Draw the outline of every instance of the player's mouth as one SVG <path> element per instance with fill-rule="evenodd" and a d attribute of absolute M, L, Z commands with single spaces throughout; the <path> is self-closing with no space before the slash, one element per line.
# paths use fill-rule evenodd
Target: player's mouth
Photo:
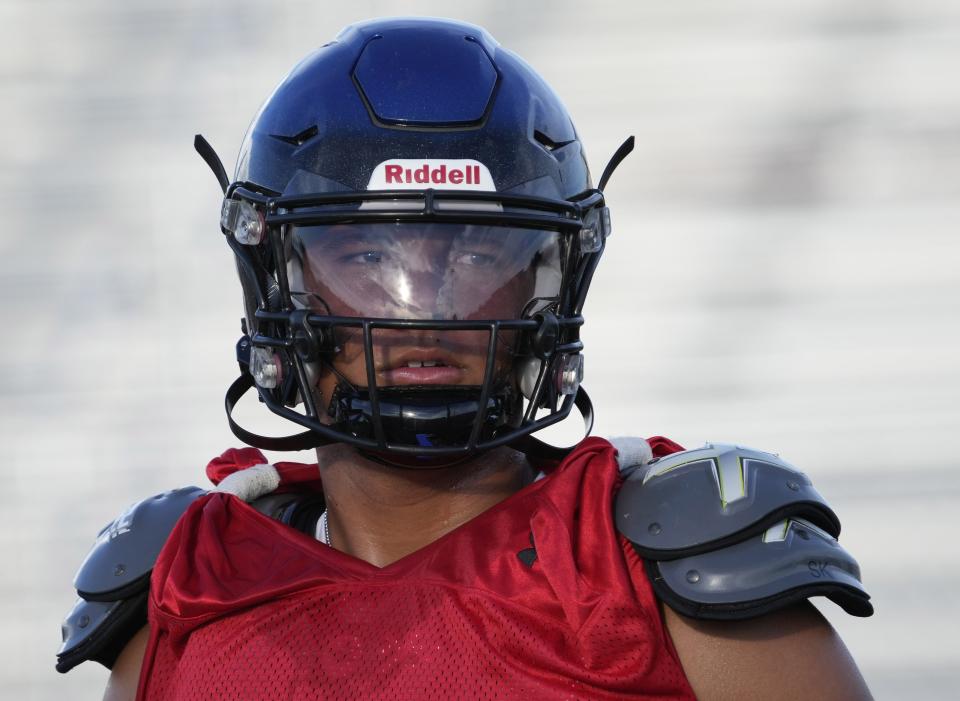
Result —
<path fill-rule="evenodd" d="M 465 369 L 456 363 L 453 357 L 433 351 L 422 352 L 406 353 L 399 359 L 380 371 L 378 380 L 385 386 L 398 385 L 414 385 L 437 384 L 450 385 L 459 384 L 465 376 Z"/>

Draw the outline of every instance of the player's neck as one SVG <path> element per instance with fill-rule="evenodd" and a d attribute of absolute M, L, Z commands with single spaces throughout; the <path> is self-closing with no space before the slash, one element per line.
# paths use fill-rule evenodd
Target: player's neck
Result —
<path fill-rule="evenodd" d="M 354 450 L 340 444 L 317 450 L 327 506 L 331 546 L 379 567 L 386 566 L 427 545 L 513 494 L 533 480 L 533 470 L 523 455 L 504 448 L 493 451 L 473 460 L 449 468 L 419 470 L 390 467 L 365 459 Z"/>

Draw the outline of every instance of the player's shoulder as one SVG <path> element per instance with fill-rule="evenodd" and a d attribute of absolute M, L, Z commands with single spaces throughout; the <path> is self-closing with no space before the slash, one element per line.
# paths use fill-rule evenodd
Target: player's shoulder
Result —
<path fill-rule="evenodd" d="M 208 492 L 200 487 L 186 487 L 165 492 L 132 504 L 101 530 L 73 581 L 79 598 L 61 626 L 63 642 L 57 655 L 57 671 L 66 672 L 84 661 L 93 660 L 111 668 L 126 644 L 147 623 L 147 602 L 151 575 L 159 555 L 178 521 L 193 503 Z M 236 497 L 267 516 L 311 534 L 324 503 L 315 491 L 277 490 L 283 480 L 293 487 L 313 484 L 318 479 L 316 467 L 297 463 L 268 464 L 261 451 L 251 448 L 229 449 L 207 465 L 207 476 L 216 487 L 213 491 Z"/>
<path fill-rule="evenodd" d="M 150 577 L 158 555 L 178 520 L 192 503 L 206 492 L 198 487 L 185 487 L 164 492 L 132 504 L 101 530 L 74 578 L 78 599 L 62 625 L 63 643 L 57 655 L 57 670 L 65 673 L 85 660 L 94 660 L 110 668 L 120 652 L 132 636 L 146 624 L 146 606 Z"/>
<path fill-rule="evenodd" d="M 625 478 L 614 501 L 616 525 L 643 559 L 656 594 L 666 605 L 687 616 L 708 619 L 739 619 L 757 616 L 814 596 L 827 596 L 853 615 L 866 616 L 873 614 L 856 560 L 838 543 L 840 520 L 804 472 L 772 453 L 729 444 L 708 444 L 698 449 L 641 454 L 631 465 L 629 458 L 620 462 Z"/>

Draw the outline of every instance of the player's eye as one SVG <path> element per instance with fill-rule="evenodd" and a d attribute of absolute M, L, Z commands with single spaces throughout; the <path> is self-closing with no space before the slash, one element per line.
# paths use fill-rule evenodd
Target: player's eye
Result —
<path fill-rule="evenodd" d="M 485 267 L 493 265 L 496 261 L 496 257 L 490 254 L 472 251 L 457 253 L 454 257 L 453 263 L 456 265 L 474 267 Z"/>
<path fill-rule="evenodd" d="M 339 262 L 345 265 L 363 265 L 378 264 L 382 262 L 383 256 L 383 252 L 378 250 L 364 250 L 366 251 L 355 252 L 345 255 L 339 256 Z"/>

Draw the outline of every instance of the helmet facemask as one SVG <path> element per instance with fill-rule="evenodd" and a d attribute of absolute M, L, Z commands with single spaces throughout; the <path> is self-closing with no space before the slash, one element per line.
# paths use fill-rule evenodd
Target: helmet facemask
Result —
<path fill-rule="evenodd" d="M 252 347 L 251 366 L 262 399 L 272 410 L 315 431 L 319 442 L 342 441 L 380 455 L 405 455 L 428 466 L 513 442 L 531 431 L 562 419 L 571 409 L 579 378 L 579 311 L 571 313 L 584 296 L 577 291 L 599 250 L 583 252 L 584 216 L 599 227 L 602 197 L 590 192 L 582 204 L 476 193 L 429 191 L 374 191 L 335 195 L 269 197 L 234 184 L 226 199 L 254 209 L 266 233 L 259 242 L 231 246 L 246 261 L 237 265 L 246 287 L 259 286 L 257 309 L 247 323 Z"/>

